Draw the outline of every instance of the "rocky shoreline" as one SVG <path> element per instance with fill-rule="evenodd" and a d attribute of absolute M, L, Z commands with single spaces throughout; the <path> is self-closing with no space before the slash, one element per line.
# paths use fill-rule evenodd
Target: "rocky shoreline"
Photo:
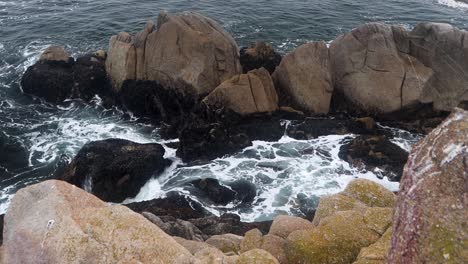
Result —
<path fill-rule="evenodd" d="M 366 24 L 340 36 L 328 46 L 324 41 L 307 43 L 283 56 L 277 53 L 270 44 L 262 42 L 239 49 L 234 39 L 214 21 L 197 13 L 188 12 L 176 15 L 161 13 L 156 23 L 149 21 L 141 32 L 134 35 L 122 32 L 111 38 L 108 52 L 100 51 L 74 59 L 62 47 L 52 46 L 45 51 L 37 63 L 27 69 L 21 81 L 23 91 L 57 105 L 72 97 L 90 101 L 98 95 L 107 107 L 116 106 L 161 126 L 161 135 L 168 139 L 178 138 L 177 155 L 187 164 L 206 162 L 251 146 L 254 140 L 276 141 L 285 135 L 297 139 L 310 139 L 328 135 L 358 135 L 340 149 L 339 157 L 357 168 L 383 169 L 392 175 L 391 181 L 402 181 L 399 196 L 368 180 L 354 180 L 342 193 L 322 198 L 317 209 L 304 206 L 296 216 L 280 216 L 269 222 L 243 223 L 237 215 L 214 216 L 188 197 L 175 193 L 164 198 L 121 206 L 104 203 L 118 203 L 135 196 L 149 179 L 162 173 L 172 162 L 164 158 L 165 150 L 160 144 L 142 144 L 116 139 L 91 142 L 84 146 L 70 164 L 65 164 L 55 172 L 54 179 L 18 191 L 6 215 L 4 226 L 3 263 L 21 263 L 36 260 L 46 263 L 286 263 L 401 263 L 459 261 L 466 257 L 467 232 L 462 224 L 467 218 L 461 181 L 466 178 L 467 113 L 468 91 L 468 33 L 446 24 L 420 23 L 410 32 L 399 26 L 376 23 Z M 232 203 L 238 206 L 249 206 L 256 194 L 255 185 L 240 181 L 224 185 L 214 179 L 208 178 L 189 182 L 184 188 L 216 205 Z M 381 125 L 397 127 L 426 136 L 410 154 L 392 142 L 392 136 Z M 424 178 L 427 170 L 438 177 L 450 177 L 454 181 L 444 189 Z M 431 162 L 421 163 L 430 147 L 436 145 L 437 157 Z M 429 209 L 431 218 L 415 227 L 409 217 L 427 215 Z M 444 201 L 440 207 L 456 205 L 453 211 L 433 210 L 433 203 Z M 431 230 L 436 223 L 445 229 L 441 232 Z M 424 182 L 426 189 L 417 189 L 416 182 Z M 432 239 L 443 239 L 444 244 L 431 243 Z M 408 203 L 409 197 L 419 202 L 417 206 Z M 427 189 L 433 190 L 433 195 L 425 195 Z"/>

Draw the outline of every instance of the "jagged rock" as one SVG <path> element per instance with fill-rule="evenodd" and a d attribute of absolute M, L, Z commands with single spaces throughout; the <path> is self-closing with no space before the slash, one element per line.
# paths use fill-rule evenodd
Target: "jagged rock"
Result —
<path fill-rule="evenodd" d="M 278 97 L 271 77 L 267 70 L 262 68 L 260 69 L 253 70 L 245 74 L 237 75 L 224 82 L 208 95 L 203 101 L 210 108 L 214 110 L 222 108 L 227 108 L 237 113 L 244 115 L 256 113 L 272 112 L 278 109 Z"/>
<path fill-rule="evenodd" d="M 173 239 L 143 217 L 120 205 L 109 205 L 90 194 L 64 182 L 51 180 L 22 189 L 15 194 L 5 218 L 3 251 L 3 262 L 8 263 L 128 263 L 134 262 L 147 263 L 190 263 L 192 256 L 186 249 L 177 243 Z"/>
<path fill-rule="evenodd" d="M 417 144 L 413 148 L 404 171 L 396 204 L 391 244 L 387 262 L 392 263 L 416 263 L 420 262 L 435 263 L 464 263 L 467 259 L 467 250 L 468 232 L 466 224 L 468 219 L 467 202 L 467 190 L 466 186 L 468 162 L 468 112 L 457 108 L 443 123 Z"/>
<path fill-rule="evenodd" d="M 357 136 L 348 143 L 341 147 L 338 156 L 342 159 L 348 162 L 353 166 L 362 169 L 373 170 L 376 168 L 392 173 L 392 177 L 389 176 L 390 180 L 400 181 L 403 169 L 408 157 L 408 153 L 397 145 L 393 143 L 385 136 Z"/>
<path fill-rule="evenodd" d="M 161 173 L 172 162 L 163 157 L 165 152 L 164 148 L 158 144 L 140 144 L 120 139 L 108 139 L 110 140 L 97 141 L 86 144 L 79 152 L 70 164 L 58 178 L 73 184 L 90 192 L 102 199 L 109 202 L 121 202 L 130 197 L 135 197 L 146 182 L 152 177 Z"/>
<path fill-rule="evenodd" d="M 68 63 L 72 61 L 73 61 L 73 59 L 63 46 L 49 46 L 49 47 L 45 49 L 43 53 L 40 55 L 39 62 L 61 62 Z"/>
<path fill-rule="evenodd" d="M 183 89 L 177 91 L 182 94 L 186 93 L 200 95 L 206 95 L 221 83 L 233 76 L 241 73 L 238 48 L 233 38 L 214 21 L 197 13 L 187 12 L 177 15 L 171 15 L 163 12 L 159 14 L 157 27 L 152 22 L 148 22 L 144 30 L 134 37 L 126 33 L 122 33 L 110 39 L 107 68 L 115 90 L 119 91 L 124 80 L 143 80 L 156 81 L 164 86 L 168 86 L 175 81 L 186 82 L 187 86 L 175 87 Z"/>
<path fill-rule="evenodd" d="M 283 238 L 287 238 L 292 232 L 299 230 L 306 230 L 314 228 L 314 226 L 311 222 L 301 218 L 292 216 L 281 215 L 275 218 L 270 229 L 269 234 L 278 236 Z"/>
<path fill-rule="evenodd" d="M 282 57 L 279 53 L 275 52 L 275 51 L 271 44 L 259 41 L 250 47 L 245 47 L 240 50 L 240 62 L 243 69 L 243 73 L 246 73 L 252 70 L 256 69 L 265 68 L 271 75 L 275 71 L 276 67 L 281 63 Z"/>
<path fill-rule="evenodd" d="M 226 253 L 232 252 L 237 253 L 240 251 L 240 245 L 243 239 L 243 237 L 237 235 L 231 234 L 224 234 L 222 235 L 215 235 L 206 240 L 205 242 L 217 248 L 223 252 Z"/>
<path fill-rule="evenodd" d="M 403 28 L 379 23 L 370 23 L 359 27 L 339 37 L 333 41 L 330 47 L 330 57 L 333 73 L 336 93 L 334 99 L 339 100 L 343 99 L 347 100 L 345 108 L 354 112 L 362 112 L 372 114 L 389 113 L 413 106 L 419 103 L 423 103 L 422 96 L 431 84 L 429 82 L 433 75 L 433 71 L 409 54 L 409 48 L 404 45 L 407 39 L 406 32 Z"/>
<path fill-rule="evenodd" d="M 280 95 L 282 105 L 290 105 L 304 111 L 316 113 L 328 113 L 333 90 L 333 87 L 328 48 L 324 42 L 312 42 L 303 45 L 285 56 L 273 75 L 277 87 Z"/>
<path fill-rule="evenodd" d="M 51 53 L 46 50 L 46 52 L 37 63 L 27 69 L 21 80 L 21 85 L 24 92 L 30 94 L 42 97 L 48 102 L 60 104 L 66 99 L 75 98 L 81 98 L 88 102 L 97 95 L 107 100 L 111 100 L 112 94 L 110 86 L 108 82 L 104 61 L 92 55 L 89 55 L 78 58 L 76 62 L 71 58 L 64 60 L 68 54 L 60 54 Z"/>

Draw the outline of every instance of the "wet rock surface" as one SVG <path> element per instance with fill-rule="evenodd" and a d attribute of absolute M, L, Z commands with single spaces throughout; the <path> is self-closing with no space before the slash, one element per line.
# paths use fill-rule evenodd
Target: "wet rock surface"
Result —
<path fill-rule="evenodd" d="M 171 162 L 163 157 L 165 152 L 164 148 L 158 144 L 141 144 L 119 139 L 111 139 L 107 140 L 99 141 L 89 143 L 84 146 L 70 164 L 64 169 L 63 173 L 56 178 L 66 181 L 89 191 L 105 201 L 112 202 L 122 202 L 127 198 L 136 196 L 142 187 L 151 177 L 159 175 Z"/>
<path fill-rule="evenodd" d="M 275 51 L 271 44 L 260 41 L 249 47 L 245 47 L 241 48 L 240 53 L 240 61 L 244 74 L 252 70 L 256 69 L 265 68 L 271 75 L 275 71 L 276 67 L 281 63 L 282 57 L 279 53 L 275 52 Z"/>

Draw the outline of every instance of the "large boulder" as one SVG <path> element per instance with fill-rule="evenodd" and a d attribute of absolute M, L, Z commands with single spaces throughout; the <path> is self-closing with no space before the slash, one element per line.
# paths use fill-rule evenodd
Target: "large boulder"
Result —
<path fill-rule="evenodd" d="M 466 263 L 468 254 L 468 231 L 467 226 L 468 212 L 467 207 L 468 147 L 468 112 L 457 108 L 442 124 L 416 145 L 412 149 L 408 162 L 405 167 L 395 210 L 392 239 L 388 259 L 388 263 Z"/>
<path fill-rule="evenodd" d="M 197 13 L 187 12 L 177 15 L 171 15 L 163 12 L 159 14 L 157 26 L 150 22 L 146 25 L 145 29 L 134 37 L 125 32 L 111 38 L 107 64 L 107 70 L 116 91 L 120 90 L 121 86 L 125 80 L 145 80 L 156 81 L 165 86 L 175 81 L 181 81 L 187 84 L 180 92 L 183 94 L 187 93 L 199 95 L 206 95 L 224 81 L 229 79 L 233 76 L 241 73 L 238 48 L 233 38 L 218 24 L 214 21 Z"/>
<path fill-rule="evenodd" d="M 432 70 L 410 55 L 408 49 L 404 44 L 407 39 L 406 32 L 403 28 L 379 23 L 370 23 L 359 27 L 339 37 L 333 41 L 330 47 L 330 57 L 333 73 L 336 92 L 334 96 L 334 101 L 338 101 L 344 98 L 347 110 L 372 114 L 378 114 L 394 112 L 424 102 L 421 98 L 430 85 L 429 81 L 433 74 Z"/>
<path fill-rule="evenodd" d="M 404 44 L 409 45 L 411 55 L 415 57 L 426 66 L 431 68 L 434 72 L 433 77 L 428 81 L 430 82 L 429 89 L 425 90 L 421 100 L 424 102 L 432 102 L 435 110 L 442 110 L 449 111 L 464 101 L 468 101 L 468 74 L 466 70 L 468 67 L 468 32 L 454 27 L 448 24 L 438 23 L 419 23 L 408 35 L 409 41 Z"/>
<path fill-rule="evenodd" d="M 187 250 L 142 216 L 131 211 L 124 206 L 116 205 L 109 205 L 82 190 L 64 182 L 51 180 L 43 182 L 23 189 L 17 192 L 11 203 L 5 218 L 3 253 L 3 263 L 136 263 L 190 263 L 191 255 Z"/>
<path fill-rule="evenodd" d="M 392 228 L 388 228 L 382 237 L 375 243 L 366 248 L 362 248 L 356 260 L 353 264 L 383 264 L 387 263 L 387 253 L 390 247 L 391 233 Z"/>
<path fill-rule="evenodd" d="M 111 89 L 108 81 L 105 67 L 104 60 L 96 55 L 88 55 L 78 58 L 76 61 L 61 47 L 52 46 L 45 50 L 38 62 L 27 69 L 21 80 L 21 84 L 23 92 L 42 97 L 47 101 L 53 103 L 62 103 L 64 100 L 72 98 L 80 98 L 89 101 L 98 95 L 105 99 L 110 99 L 112 95 Z"/>
<path fill-rule="evenodd" d="M 271 235 L 275 235 L 283 238 L 287 238 L 292 232 L 299 230 L 308 230 L 313 228 L 314 226 L 311 222 L 301 218 L 292 216 L 279 216 L 274 219 L 274 220 L 270 229 L 269 234 Z"/>
<path fill-rule="evenodd" d="M 260 69 L 253 70 L 248 73 L 235 76 L 224 82 L 219 86 L 204 99 L 203 102 L 213 109 L 227 108 L 235 112 L 243 115 L 257 113 L 272 112 L 278 109 L 278 97 L 272 80 L 270 75 L 266 69 L 262 68 Z"/>
<path fill-rule="evenodd" d="M 330 67 L 329 52 L 325 42 L 312 42 L 303 45 L 285 56 L 276 70 L 273 76 L 281 97 L 282 104 L 288 104 L 301 110 L 316 113 L 328 113 L 333 90 L 332 76 Z"/>
<path fill-rule="evenodd" d="M 97 141 L 86 144 L 58 178 L 73 184 L 86 190 L 94 194 L 105 201 L 112 202 L 122 202 L 127 198 L 134 197 L 138 194 L 141 188 L 150 178 L 163 172 L 164 169 L 171 164 L 171 161 L 164 158 L 165 150 L 160 144 L 140 144 L 120 139 L 108 139 L 110 140 Z"/>

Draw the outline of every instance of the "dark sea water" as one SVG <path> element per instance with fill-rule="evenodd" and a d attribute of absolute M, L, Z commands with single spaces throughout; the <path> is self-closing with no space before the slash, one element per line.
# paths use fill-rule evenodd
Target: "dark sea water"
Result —
<path fill-rule="evenodd" d="M 70 101 L 62 106 L 47 105 L 37 98 L 21 94 L 19 81 L 24 71 L 37 60 L 39 54 L 50 44 L 64 45 L 74 56 L 106 48 L 110 36 L 120 31 L 135 32 L 141 30 L 147 20 L 155 20 L 160 11 L 166 10 L 172 13 L 191 10 L 200 12 L 218 21 L 234 36 L 240 47 L 258 40 L 270 41 L 282 54 L 310 40 L 332 40 L 338 35 L 363 23 L 376 21 L 403 25 L 409 29 L 419 22 L 429 21 L 450 23 L 462 29 L 468 29 L 468 5 L 458 3 L 452 0 L 317 0 L 221 1 L 212 0 L 194 1 L 102 0 L 98 1 L 82 0 L 52 0 L 6 1 L 0 0 L 0 132 L 4 137 L 25 149 L 27 165 L 22 168 L 12 168 L 10 163 L 0 169 L 0 213 L 5 212 L 9 200 L 17 189 L 50 177 L 58 163 L 71 159 L 84 144 L 90 141 L 117 137 L 143 143 L 160 141 L 157 128 L 139 123 L 117 109 L 103 109 L 97 97 L 93 104 L 87 105 L 78 100 Z M 258 195 L 252 207 L 241 211 L 234 204 L 223 207 L 206 206 L 215 213 L 227 211 L 239 212 L 244 220 L 256 220 L 268 218 L 277 213 L 290 212 L 297 206 L 297 196 L 308 197 L 312 202 L 319 196 L 340 191 L 353 177 L 364 177 L 379 181 L 391 189 L 398 189 L 398 184 L 378 179 L 384 177 L 380 171 L 357 171 L 337 157 L 339 147 L 353 135 L 321 137 L 315 140 L 299 141 L 285 137 L 278 142 L 255 142 L 254 146 L 240 153 L 197 166 L 186 167 L 175 156 L 175 150 L 168 148 L 166 156 L 176 162 L 162 176 L 148 183 L 134 200 L 144 200 L 162 196 L 170 189 L 185 192 L 180 186 L 187 180 L 202 177 L 215 177 L 224 182 L 239 179 L 247 179 L 258 186 Z M 397 135 L 395 142 L 407 149 L 419 138 L 403 131 L 393 130 Z M 301 150 L 312 146 L 328 155 L 300 155 Z M 265 183 L 265 175 L 272 180 Z"/>

